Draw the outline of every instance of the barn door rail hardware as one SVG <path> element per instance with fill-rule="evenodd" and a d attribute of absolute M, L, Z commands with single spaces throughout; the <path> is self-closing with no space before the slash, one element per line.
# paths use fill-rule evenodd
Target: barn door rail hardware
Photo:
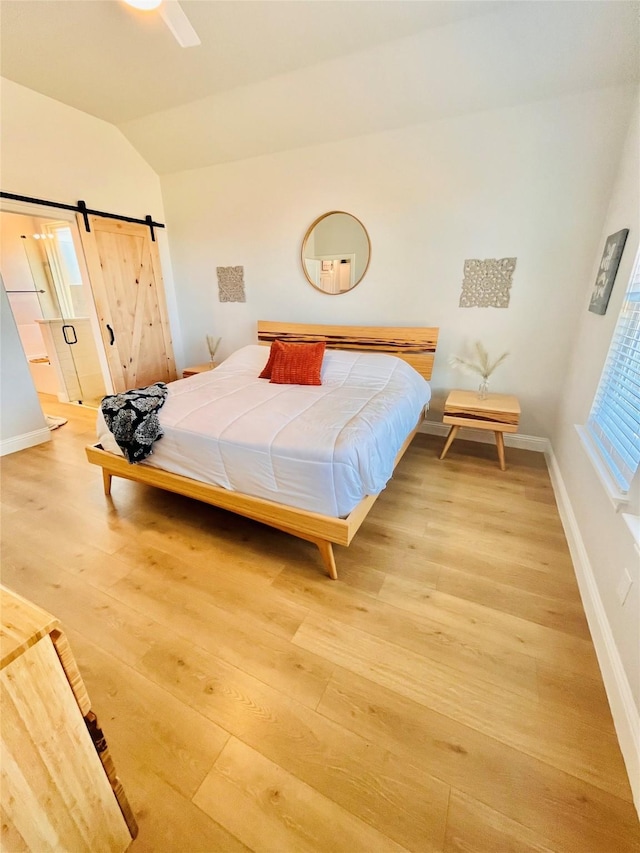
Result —
<path fill-rule="evenodd" d="M 149 214 L 143 219 L 125 216 L 88 208 L 86 204 L 83 200 L 79 200 L 76 205 L 67 204 L 1 191 L 0 192 L 0 198 L 34 204 L 77 212 L 82 215 L 86 231 L 91 232 L 89 220 L 89 215 L 95 215 L 107 218 L 145 225 L 150 228 L 151 239 L 155 242 L 155 229 L 166 227 L 163 223 L 155 222 Z"/>

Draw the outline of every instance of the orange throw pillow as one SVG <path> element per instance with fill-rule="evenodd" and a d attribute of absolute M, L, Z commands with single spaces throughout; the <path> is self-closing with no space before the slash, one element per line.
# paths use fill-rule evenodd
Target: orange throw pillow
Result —
<path fill-rule="evenodd" d="M 282 341 L 275 339 L 271 345 L 268 360 L 258 378 L 271 379 L 271 373 L 276 354 L 283 345 Z"/>
<path fill-rule="evenodd" d="M 278 341 L 280 345 L 276 351 L 273 362 L 270 382 L 276 384 L 321 385 L 321 369 L 326 345 L 324 341 L 313 343 L 286 343 Z"/>

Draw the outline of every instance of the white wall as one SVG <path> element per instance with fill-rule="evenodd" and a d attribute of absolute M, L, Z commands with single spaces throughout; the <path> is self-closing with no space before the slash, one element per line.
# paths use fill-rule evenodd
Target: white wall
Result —
<path fill-rule="evenodd" d="M 512 355 L 494 376 L 492 390 L 520 394 L 523 410 L 521 432 L 533 435 L 550 436 L 577 321 L 575 306 L 591 276 L 593 257 L 632 106 L 633 91 L 618 87 L 517 107 L 480 113 L 163 177 L 162 182 L 174 271 L 179 286 L 179 309 L 188 363 L 206 359 L 205 333 L 223 336 L 222 355 L 254 340 L 257 319 L 440 326 L 441 334 L 433 381 L 435 399 L 431 417 L 437 420 L 447 388 L 474 386 L 473 380 L 450 369 L 447 358 L 480 338 L 494 354 L 509 349 Z M 363 282 L 350 293 L 327 297 L 307 284 L 300 266 L 300 246 L 308 226 L 320 213 L 337 209 L 353 213 L 367 227 L 372 243 L 371 265 Z M 518 257 L 509 309 L 458 309 L 464 259 L 508 257 Z M 215 266 L 245 265 L 246 304 L 218 303 Z"/>
<path fill-rule="evenodd" d="M 141 218 L 150 213 L 156 221 L 165 221 L 159 178 L 116 127 L 3 78 L 1 82 L 1 147 L 2 191 L 71 204 L 83 199 L 90 208 Z M 182 354 L 173 282 L 166 235 L 162 229 L 157 230 L 177 362 L 181 364 Z M 22 349 L 3 348 L 3 370 L 6 358 L 12 367 L 25 360 Z M 10 385 L 6 390 L 5 405 L 17 410 L 23 405 L 20 396 L 13 398 Z"/>
<path fill-rule="evenodd" d="M 147 213 L 160 221 L 164 209 L 157 175 L 114 126 L 108 123 L 3 78 L 0 82 L 2 99 L 2 189 L 7 192 L 40 197 L 74 205 L 79 198 L 85 200 L 89 207 L 144 218 Z"/>
<path fill-rule="evenodd" d="M 640 561 L 634 547 L 632 536 L 621 515 L 616 512 L 579 440 L 574 424 L 585 424 L 588 417 L 639 246 L 640 224 L 640 134 L 638 110 L 635 111 L 600 237 L 593 247 L 589 272 L 576 302 L 578 325 L 552 439 L 552 443 L 574 521 L 574 534 L 584 549 L 582 570 L 595 581 L 595 602 L 586 603 L 587 614 L 592 606 L 606 622 L 602 630 L 610 632 L 618 655 L 636 707 L 636 718 L 640 718 Z M 629 228 L 629 233 L 606 314 L 601 316 L 591 313 L 587 309 L 606 237 L 623 228 Z M 623 607 L 618 600 L 616 589 L 624 568 L 631 572 L 634 583 Z M 640 476 L 636 476 L 631 510 L 640 512 Z M 640 808 L 640 762 L 636 766 L 637 782 L 636 797 Z"/>
<path fill-rule="evenodd" d="M 27 447 L 48 440 L 50 437 L 33 383 L 4 286 L 0 287 L 0 455 Z"/>

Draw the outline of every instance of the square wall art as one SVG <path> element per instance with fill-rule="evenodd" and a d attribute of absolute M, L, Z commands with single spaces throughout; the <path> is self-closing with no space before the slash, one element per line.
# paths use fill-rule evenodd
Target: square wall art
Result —
<path fill-rule="evenodd" d="M 459 307 L 486 307 L 507 308 L 509 304 L 512 279 L 516 264 L 516 258 L 504 258 L 480 260 L 474 259 L 464 260 L 464 274 L 460 298 Z"/>
<path fill-rule="evenodd" d="M 233 266 L 229 267 L 216 267 L 217 271 L 219 298 L 219 302 L 246 302 L 243 274 L 243 266 Z"/>

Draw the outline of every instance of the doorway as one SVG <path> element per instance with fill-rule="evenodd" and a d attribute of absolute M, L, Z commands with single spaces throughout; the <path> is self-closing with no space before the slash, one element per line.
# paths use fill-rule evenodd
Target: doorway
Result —
<path fill-rule="evenodd" d="M 91 291 L 82 272 L 75 221 L 2 210 L 0 214 L 0 272 L 35 387 L 42 403 L 44 394 L 63 402 L 82 404 L 97 408 L 101 399 L 107 392 L 104 361 L 96 340 L 96 323 Z"/>

